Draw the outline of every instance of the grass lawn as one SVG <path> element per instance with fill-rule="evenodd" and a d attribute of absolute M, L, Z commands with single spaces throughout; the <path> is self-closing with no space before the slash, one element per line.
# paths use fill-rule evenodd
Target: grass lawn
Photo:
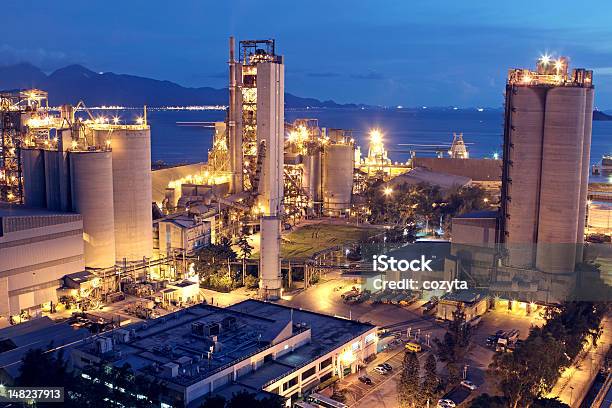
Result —
<path fill-rule="evenodd" d="M 281 254 L 282 258 L 307 258 L 319 251 L 342 244 L 355 242 L 377 234 L 381 230 L 368 226 L 345 225 L 329 224 L 310 224 L 294 230 L 287 234 L 282 236 L 281 247 Z"/>

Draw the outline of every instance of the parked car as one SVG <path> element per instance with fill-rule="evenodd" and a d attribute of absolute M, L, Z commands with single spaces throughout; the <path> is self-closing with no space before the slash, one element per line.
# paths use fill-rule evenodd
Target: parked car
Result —
<path fill-rule="evenodd" d="M 385 375 L 388 373 L 388 370 L 381 366 L 376 366 L 374 370 L 380 374 Z"/>
<path fill-rule="evenodd" d="M 374 384 L 373 383 L 371 379 L 369 377 L 365 376 L 361 376 L 357 378 L 360 379 L 358 380 L 365 384 L 370 385 Z"/>
<path fill-rule="evenodd" d="M 440 408 L 455 408 L 456 406 L 455 402 L 449 399 L 440 399 L 438 402 L 437 407 Z"/>
<path fill-rule="evenodd" d="M 464 387 L 472 391 L 477 389 L 478 387 L 471 381 L 467 380 L 463 380 L 460 384 Z"/>
<path fill-rule="evenodd" d="M 392 371 L 393 369 L 393 368 L 390 364 L 386 363 L 383 363 L 380 365 L 388 371 Z"/>

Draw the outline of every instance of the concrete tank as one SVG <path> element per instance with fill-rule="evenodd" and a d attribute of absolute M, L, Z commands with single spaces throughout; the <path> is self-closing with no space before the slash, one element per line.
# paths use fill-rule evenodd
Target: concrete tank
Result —
<path fill-rule="evenodd" d="M 69 153 L 70 163 L 72 209 L 83 216 L 83 230 L 86 267 L 95 268 L 105 268 L 114 266 L 116 261 L 115 252 L 115 236 L 113 202 L 113 184 L 112 159 L 110 151 L 93 151 L 89 152 L 73 152 Z"/>
<path fill-rule="evenodd" d="M 261 226 L 261 240 L 260 269 L 259 274 L 260 280 L 259 285 L 262 295 L 267 299 L 278 299 L 282 294 L 281 259 L 280 258 L 280 218 L 277 216 L 263 216 L 260 220 Z"/>
<path fill-rule="evenodd" d="M 593 88 L 587 88 L 585 97 L 584 126 L 583 141 L 581 178 L 579 204 L 577 236 L 576 240 L 577 244 L 576 262 L 581 262 L 583 258 L 584 230 L 585 230 L 587 202 L 588 188 L 588 184 L 590 165 L 591 136 L 592 132 L 593 108 L 594 91 Z"/>
<path fill-rule="evenodd" d="M 576 256 L 576 247 L 578 228 L 579 200 L 581 183 L 585 120 L 586 89 L 581 87 L 555 87 L 548 90 L 546 105 L 545 122 L 541 177 L 537 257 L 536 265 L 539 270 L 555 273 L 570 273 L 574 271 Z"/>
<path fill-rule="evenodd" d="M 23 174 L 24 201 L 25 205 L 32 207 L 46 207 L 46 196 L 44 154 L 41 149 L 29 149 L 25 148 L 21 150 Z"/>
<path fill-rule="evenodd" d="M 69 179 L 67 158 L 65 152 L 48 150 L 44 150 L 43 154 L 44 156 L 45 178 L 46 200 L 47 208 L 51 210 L 64 211 L 69 211 L 71 208 L 70 202 Z"/>
<path fill-rule="evenodd" d="M 305 190 L 307 191 L 309 200 L 309 205 L 311 208 L 315 205 L 313 204 L 321 201 L 321 152 L 317 150 L 311 154 L 304 156 L 303 168 L 304 168 L 302 183 Z"/>
<path fill-rule="evenodd" d="M 511 117 L 510 142 L 512 146 L 509 151 L 509 175 L 508 194 L 510 199 L 507 205 L 507 230 L 506 243 L 509 257 L 508 262 L 510 266 L 519 267 L 531 267 L 535 262 L 535 244 L 537 232 L 538 206 L 538 190 L 540 182 L 540 172 L 546 100 L 546 88 L 538 87 L 516 87 L 508 90 L 511 94 L 506 102 L 511 104 Z"/>
<path fill-rule="evenodd" d="M 116 254 L 117 259 L 120 263 L 125 259 L 129 261 L 142 261 L 143 257 L 152 257 L 152 198 L 150 129 L 144 126 L 137 129 L 115 129 L 111 131 L 112 162 L 113 180 L 113 194 Z"/>
<path fill-rule="evenodd" d="M 352 144 L 332 144 L 325 146 L 323 153 L 322 178 L 323 204 L 325 212 L 340 213 L 345 211 L 350 208 L 352 194 L 354 163 L 354 149 Z"/>

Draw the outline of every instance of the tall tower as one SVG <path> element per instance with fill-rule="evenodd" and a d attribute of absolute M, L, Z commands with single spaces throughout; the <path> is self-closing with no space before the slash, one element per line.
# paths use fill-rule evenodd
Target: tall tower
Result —
<path fill-rule="evenodd" d="M 271 299 L 281 297 L 282 283 L 280 261 L 280 233 L 283 195 L 284 161 L 284 65 L 282 56 L 275 55 L 275 40 L 253 40 L 241 41 L 239 60 L 235 62 L 234 47 L 234 40 L 230 37 L 230 98 L 228 120 L 228 129 L 230 160 L 232 176 L 231 192 L 250 191 L 257 207 L 261 225 L 261 252 L 259 270 L 260 296 Z"/>
<path fill-rule="evenodd" d="M 546 55 L 539 60 L 535 72 L 528 69 L 510 69 L 506 87 L 502 200 L 501 241 L 506 244 L 508 255 L 505 261 L 508 266 L 520 268 L 535 268 L 545 273 L 570 274 L 574 272 L 575 264 L 582 261 L 591 133 L 593 97 L 592 71 L 576 68 L 569 74 L 568 61 L 564 56 L 554 61 Z"/>

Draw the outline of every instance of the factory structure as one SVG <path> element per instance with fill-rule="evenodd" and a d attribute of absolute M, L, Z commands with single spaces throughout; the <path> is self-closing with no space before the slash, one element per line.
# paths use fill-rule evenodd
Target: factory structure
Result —
<path fill-rule="evenodd" d="M 501 202 L 500 211 L 483 211 L 454 218 L 452 223 L 453 257 L 447 261 L 447 274 L 468 277 L 475 285 L 484 286 L 495 292 L 526 301 L 554 302 L 570 296 L 577 285 L 576 265 L 583 261 L 594 86 L 591 70 L 573 69 L 570 73 L 567 59 L 563 57 L 553 60 L 546 56 L 538 61 L 536 70 L 522 69 L 510 69 L 506 87 L 503 166 L 502 171 Z"/>

